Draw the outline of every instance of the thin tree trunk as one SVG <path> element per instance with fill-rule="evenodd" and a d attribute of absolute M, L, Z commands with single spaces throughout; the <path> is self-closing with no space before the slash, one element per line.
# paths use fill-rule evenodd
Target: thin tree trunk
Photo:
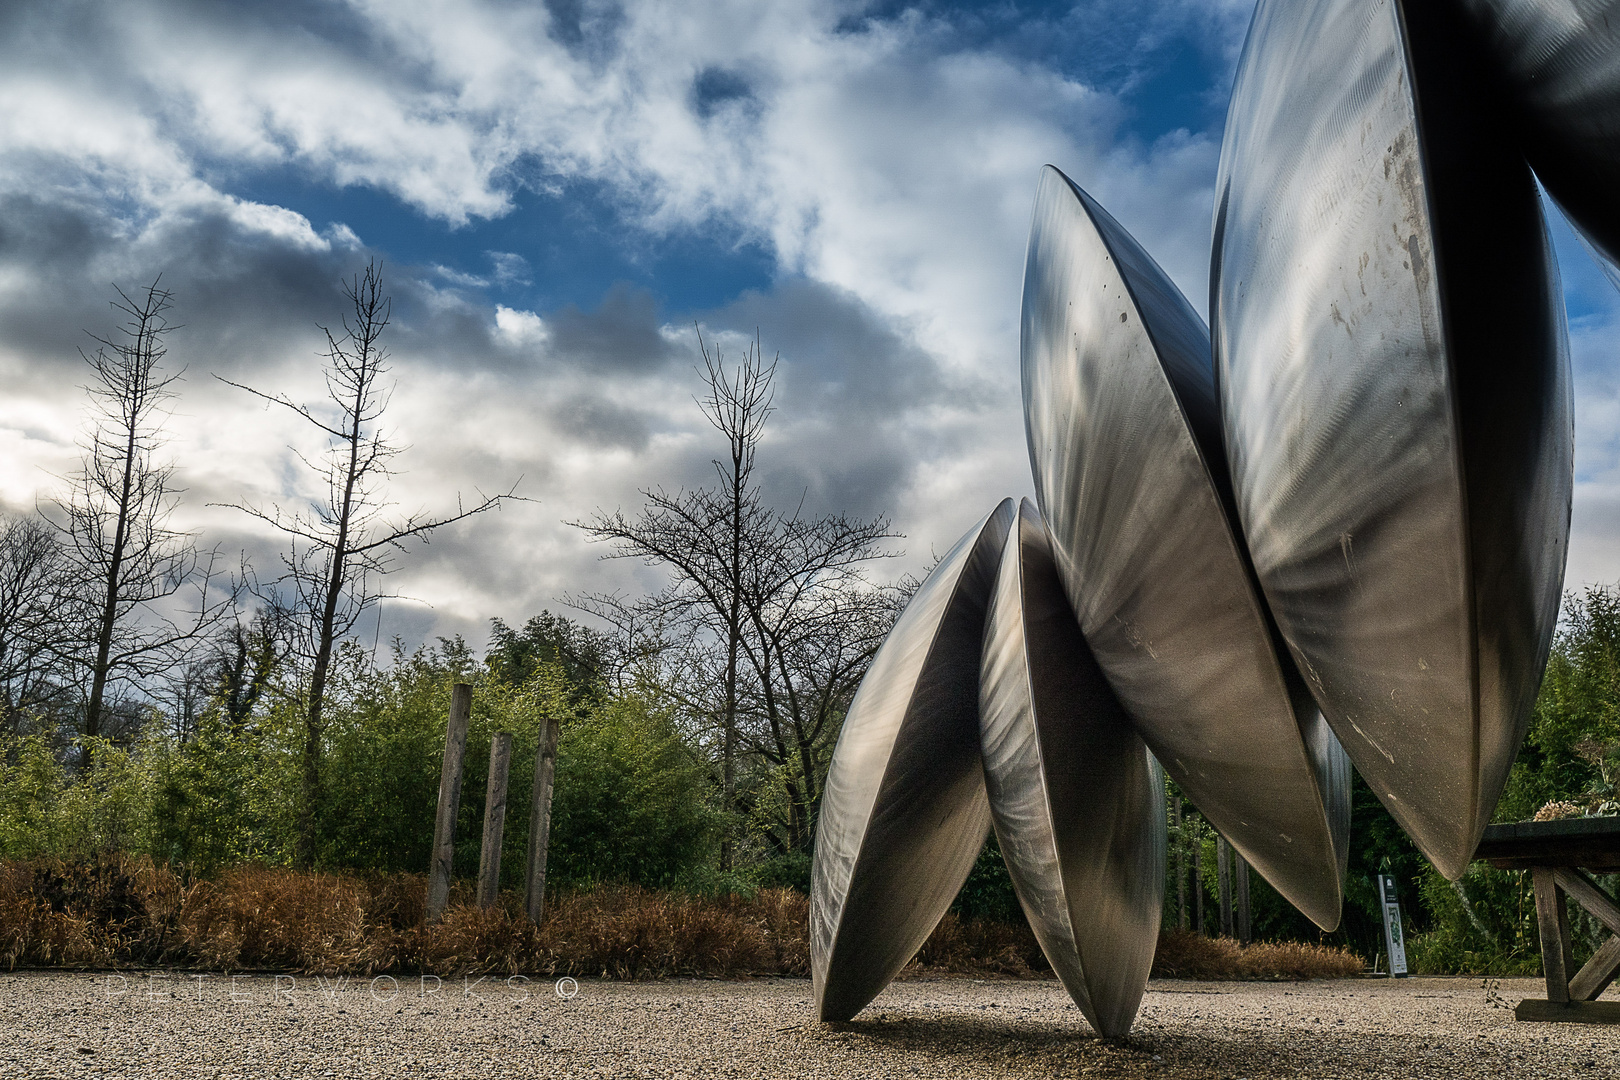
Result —
<path fill-rule="evenodd" d="M 86 740 L 100 737 L 106 684 L 108 680 L 112 637 L 116 627 L 118 599 L 121 593 L 123 560 L 127 543 L 134 476 L 137 431 L 134 420 L 141 405 L 140 394 L 125 408 L 126 435 L 121 483 L 113 547 L 109 557 L 105 597 L 99 619 L 96 658 L 92 672 L 92 686 L 85 717 Z M 83 748 L 83 767 L 88 770 L 93 763 L 89 742 Z M 143 325 L 138 342 L 144 340 L 145 334 Z"/>
<path fill-rule="evenodd" d="M 1176 840 L 1175 867 L 1178 923 L 1179 929 L 1186 930 L 1189 925 L 1186 866 L 1186 838 L 1183 831 L 1183 817 L 1180 797 L 1174 794 L 1171 799 L 1172 824 Z"/>
<path fill-rule="evenodd" d="M 1221 936 L 1229 938 L 1233 936 L 1233 913 L 1229 845 L 1223 836 L 1217 836 L 1217 871 L 1220 913 L 1220 928 Z"/>
<path fill-rule="evenodd" d="M 324 697 L 332 652 L 335 644 L 337 611 L 344 585 L 355 488 L 358 479 L 362 421 L 367 383 L 364 377 L 359 381 L 351 414 L 351 425 L 345 436 L 348 446 L 348 459 L 342 498 L 337 519 L 338 530 L 329 565 L 306 716 L 306 723 L 297 857 L 300 864 L 306 868 L 313 866 L 317 837 L 318 808 L 322 800 L 321 763 L 324 728 Z M 370 349 L 367 341 L 361 349 Z"/>
<path fill-rule="evenodd" d="M 1206 935 L 1205 894 L 1202 875 L 1202 839 L 1201 834 L 1193 847 L 1193 884 L 1196 927 L 1198 935 Z"/>
<path fill-rule="evenodd" d="M 1250 910 L 1249 867 L 1245 859 L 1235 849 L 1232 854 L 1234 862 L 1236 899 L 1237 935 L 1242 944 L 1247 945 L 1252 941 Z"/>

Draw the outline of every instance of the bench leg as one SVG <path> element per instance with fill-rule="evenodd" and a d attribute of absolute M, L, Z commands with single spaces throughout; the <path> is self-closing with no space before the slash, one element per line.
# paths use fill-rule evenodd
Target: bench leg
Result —
<path fill-rule="evenodd" d="M 1537 867 L 1532 872 L 1544 972 L 1549 1002 L 1566 1003 L 1571 999 L 1569 981 L 1573 962 L 1567 911 L 1562 891 L 1557 882 L 1554 868 Z"/>
<path fill-rule="evenodd" d="M 1570 999 L 1577 1001 L 1592 1001 L 1598 998 L 1620 972 L 1620 936 L 1611 935 L 1572 979 L 1569 984 Z"/>

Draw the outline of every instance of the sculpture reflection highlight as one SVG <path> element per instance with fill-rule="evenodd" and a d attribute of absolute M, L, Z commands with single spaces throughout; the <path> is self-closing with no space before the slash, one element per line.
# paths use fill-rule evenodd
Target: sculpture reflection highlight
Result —
<path fill-rule="evenodd" d="M 812 874 L 810 937 L 813 986 L 820 1020 L 847 1020 L 872 1000 L 910 960 L 956 897 L 984 843 L 991 825 L 981 762 L 978 718 L 979 662 L 986 611 L 1003 544 L 1016 512 L 1009 498 L 957 542 L 915 594 L 874 659 L 846 715 L 824 787 Z"/>
<path fill-rule="evenodd" d="M 1022 366 L 1026 429 L 1040 507 L 1052 533 L 1055 561 L 1081 629 L 1101 668 L 1157 758 L 1206 817 L 1282 894 L 1326 930 L 1338 925 L 1349 827 L 1349 766 L 1274 634 L 1232 520 L 1207 330 L 1175 285 L 1117 222 L 1055 168 L 1042 170 L 1029 243 L 1023 303 Z"/>
<path fill-rule="evenodd" d="M 1025 499 L 1005 545 L 986 624 L 980 691 L 984 769 L 997 838 L 1022 906 L 1047 959 L 1092 1026 L 1105 1036 L 1121 1036 L 1130 1028 L 1144 992 L 1157 943 L 1165 876 L 1165 829 L 1162 776 L 1096 664 L 1064 596 L 1045 527 L 1035 507 Z"/>
<path fill-rule="evenodd" d="M 1463 873 L 1495 805 L 1528 720 L 1558 611 L 1570 511 L 1572 412 L 1559 287 L 1530 171 L 1492 127 L 1491 91 L 1457 55 L 1437 5 L 1372 4 L 1362 0 L 1261 1 L 1240 63 L 1218 173 L 1211 304 L 1224 429 L 1239 517 L 1265 595 L 1308 683 L 1357 768 L 1422 850 L 1448 878 Z"/>

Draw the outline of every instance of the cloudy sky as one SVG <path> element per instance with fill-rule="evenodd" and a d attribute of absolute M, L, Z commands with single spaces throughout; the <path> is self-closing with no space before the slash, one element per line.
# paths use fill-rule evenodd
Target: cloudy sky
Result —
<path fill-rule="evenodd" d="M 401 514 L 512 486 L 532 500 L 445 531 L 403 563 L 380 632 L 412 640 L 459 631 L 481 645 L 490 616 L 519 621 L 574 591 L 649 588 L 656 572 L 601 557 L 566 521 L 639 502 L 638 487 L 704 483 L 716 442 L 694 404 L 695 323 L 731 354 L 756 332 L 782 360 L 779 397 L 760 463 L 771 495 L 820 510 L 889 515 L 907 538 L 892 574 L 921 567 L 1000 497 L 1031 490 L 1018 405 L 1017 323 L 1023 250 L 1039 166 L 1054 162 L 1089 189 L 1153 252 L 1201 311 L 1206 307 L 1211 191 L 1230 80 L 1252 5 L 1244 0 L 952 4 L 798 0 L 615 3 L 611 0 L 284 0 L 260 4 L 191 0 L 16 0 L 0 5 L 0 505 L 20 513 L 50 499 L 75 465 L 84 419 L 82 344 L 111 328 L 110 291 L 162 280 L 179 298 L 170 359 L 187 370 L 167 431 L 186 494 L 177 518 L 206 541 L 273 567 L 276 542 L 219 502 L 288 503 L 314 493 L 293 452 L 318 450 L 309 430 L 213 376 L 313 401 L 320 397 L 317 325 L 341 317 L 340 278 L 382 258 L 397 316 L 390 335 L 398 386 L 386 425 L 407 450 L 390 493 Z M 1620 381 L 1614 373 L 1620 301 L 1560 221 L 1556 225 L 1576 363 L 1578 481 L 1569 583 L 1620 580 Z"/>

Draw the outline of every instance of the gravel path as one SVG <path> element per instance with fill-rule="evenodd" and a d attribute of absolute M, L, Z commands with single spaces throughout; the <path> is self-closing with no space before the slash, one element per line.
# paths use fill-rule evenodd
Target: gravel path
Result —
<path fill-rule="evenodd" d="M 299 976 L 210 977 L 25 973 L 0 976 L 0 1077 L 469 1076 L 622 1077 L 1194 1077 L 1620 1077 L 1620 1027 L 1517 1023 L 1477 979 L 1350 980 L 1294 984 L 1153 982 L 1130 1040 L 1115 1044 L 1094 1037 L 1056 983 L 918 979 L 895 983 L 856 1022 L 834 1028 L 811 1023 L 807 980 L 675 981 L 636 984 L 582 981 L 566 1000 L 549 982 L 336 980 Z M 1498 998 L 1510 1002 L 1538 994 L 1538 980 L 1502 980 Z"/>

